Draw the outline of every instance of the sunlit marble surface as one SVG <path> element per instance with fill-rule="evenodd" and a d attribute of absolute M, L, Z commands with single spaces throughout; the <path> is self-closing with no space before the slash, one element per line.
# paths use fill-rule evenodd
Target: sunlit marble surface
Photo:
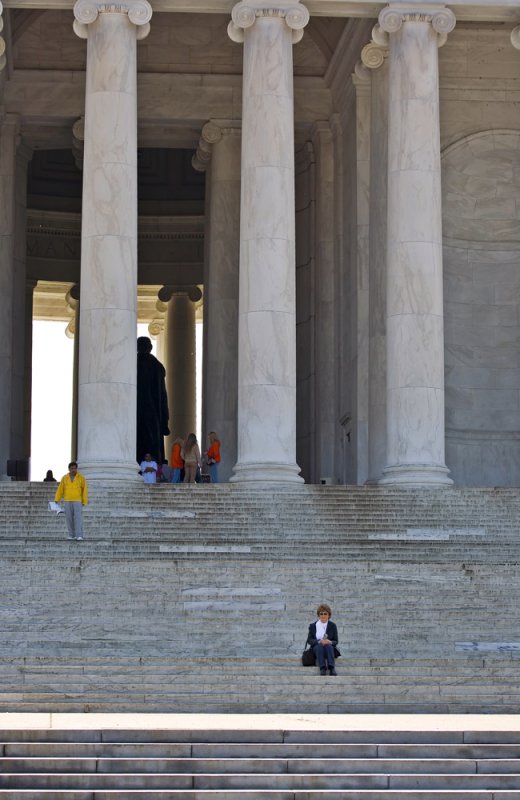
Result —
<path fill-rule="evenodd" d="M 205 288 L 205 322 L 207 327 L 206 348 L 205 397 L 205 420 L 206 431 L 216 431 L 222 443 L 219 481 L 228 481 L 237 458 L 237 371 L 238 349 L 238 299 L 240 232 L 240 165 L 241 131 L 237 128 L 222 126 L 220 130 L 220 138 L 212 146 L 211 162 L 209 166 L 209 218 L 208 267 Z"/>
<path fill-rule="evenodd" d="M 238 383 L 238 458 L 232 481 L 300 481 L 296 459 L 296 361 L 295 338 L 295 237 L 293 87 L 292 60 L 293 32 L 284 14 L 255 16 L 250 7 L 261 4 L 240 4 L 234 10 L 230 34 L 239 40 L 243 26 L 244 54 L 242 126 L 242 171 L 241 194 Z"/>
<path fill-rule="evenodd" d="M 444 372 L 441 196 L 438 79 L 438 37 L 430 16 L 419 17 L 403 12 L 399 26 L 383 10 L 379 23 L 389 34 L 388 216 L 387 321 L 387 462 L 382 483 L 413 485 L 441 485 L 449 483 L 444 453 Z"/>
<path fill-rule="evenodd" d="M 79 1 L 75 8 L 77 34 L 87 36 L 87 60 L 83 186 L 78 416 L 78 459 L 82 469 L 88 477 L 137 478 L 135 458 L 136 422 L 137 188 L 136 26 L 130 21 L 131 11 L 102 11 L 90 22 L 90 9 Z"/>

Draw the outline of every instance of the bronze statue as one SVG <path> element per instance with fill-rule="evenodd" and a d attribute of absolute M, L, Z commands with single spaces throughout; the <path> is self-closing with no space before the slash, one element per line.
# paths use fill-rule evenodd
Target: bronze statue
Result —
<path fill-rule="evenodd" d="M 165 382 L 165 369 L 156 357 L 152 355 L 152 341 L 147 337 L 138 337 L 137 342 L 137 432 L 136 455 L 137 463 L 141 463 L 146 453 L 151 453 L 158 463 L 162 463 L 165 457 L 164 438 L 170 432 L 168 426 L 169 416 L 168 403 Z"/>

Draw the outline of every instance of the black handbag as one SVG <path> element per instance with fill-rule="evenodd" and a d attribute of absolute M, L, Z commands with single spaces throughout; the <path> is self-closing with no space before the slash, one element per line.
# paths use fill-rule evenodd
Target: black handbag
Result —
<path fill-rule="evenodd" d="M 307 648 L 307 641 L 301 658 L 303 667 L 315 666 L 316 660 L 314 652 L 312 648 Z"/>

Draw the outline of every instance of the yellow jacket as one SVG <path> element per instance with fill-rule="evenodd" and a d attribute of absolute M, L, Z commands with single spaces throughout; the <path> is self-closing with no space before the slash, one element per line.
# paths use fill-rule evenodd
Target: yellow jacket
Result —
<path fill-rule="evenodd" d="M 55 502 L 59 502 L 62 498 L 67 502 L 81 501 L 84 506 L 88 503 L 88 492 L 87 483 L 83 475 L 82 476 L 78 471 L 73 482 L 68 473 L 62 478 L 55 495 Z"/>

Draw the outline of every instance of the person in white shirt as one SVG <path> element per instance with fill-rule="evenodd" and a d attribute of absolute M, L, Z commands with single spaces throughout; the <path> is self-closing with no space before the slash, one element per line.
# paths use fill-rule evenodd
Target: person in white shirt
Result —
<path fill-rule="evenodd" d="M 307 642 L 313 650 L 320 669 L 320 675 L 326 675 L 328 670 L 330 675 L 337 675 L 335 667 L 335 660 L 340 654 L 337 648 L 338 640 L 338 633 L 336 625 L 330 619 L 332 612 L 330 607 L 326 604 L 320 604 L 317 610 L 318 619 L 309 625 L 309 629 Z"/>
<path fill-rule="evenodd" d="M 140 469 L 144 482 L 148 484 L 156 484 L 156 476 L 158 467 L 157 463 L 153 459 L 151 453 L 146 453 L 144 459 L 140 465 Z"/>

